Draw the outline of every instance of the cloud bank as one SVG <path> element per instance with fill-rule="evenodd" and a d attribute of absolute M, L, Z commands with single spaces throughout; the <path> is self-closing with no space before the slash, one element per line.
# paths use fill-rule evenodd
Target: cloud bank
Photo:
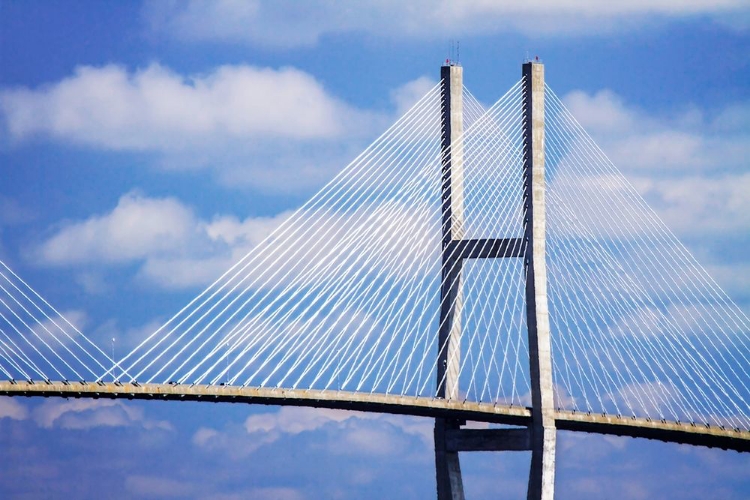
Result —
<path fill-rule="evenodd" d="M 156 62 L 149 66 L 131 71 L 119 65 L 79 66 L 66 78 L 37 87 L 0 88 L 0 134 L 11 147 L 21 148 L 37 141 L 51 141 L 65 146 L 123 153 L 142 153 L 160 167 L 172 170 L 208 168 L 215 172 L 221 182 L 228 187 L 249 186 L 268 192 L 290 192 L 320 185 L 356 155 L 369 139 L 386 128 L 395 118 L 390 111 L 378 112 L 357 108 L 332 95 L 314 76 L 289 66 L 278 69 L 245 65 L 224 65 L 202 74 L 179 74 Z M 422 96 L 414 93 L 428 90 L 426 79 L 422 78 L 393 90 L 392 100 L 399 113 Z"/>
<path fill-rule="evenodd" d="M 145 282 L 167 288 L 183 288 L 210 283 L 253 247 L 261 241 L 289 215 L 286 211 L 274 217 L 249 217 L 241 221 L 233 216 L 216 216 L 209 221 L 198 218 L 190 208 L 175 198 L 151 198 L 134 191 L 123 195 L 114 209 L 107 213 L 95 215 L 81 221 L 63 222 L 50 237 L 40 243 L 32 252 L 41 264 L 56 267 L 69 267 L 82 269 L 85 277 L 94 268 L 139 263 L 139 278 Z"/>
<path fill-rule="evenodd" d="M 670 116 L 655 116 L 625 103 L 622 98 L 610 91 L 604 90 L 593 94 L 576 91 L 565 96 L 563 100 L 570 111 L 621 171 L 679 238 L 737 238 L 750 233 L 750 178 L 747 168 L 747 160 L 750 156 L 750 104 L 736 103 L 712 113 L 693 107 Z"/>
<path fill-rule="evenodd" d="M 144 408 L 116 400 L 70 399 L 52 399 L 46 400 L 29 410 L 27 406 L 10 397 L 0 397 L 0 419 L 5 418 L 22 421 L 31 420 L 40 428 L 49 429 L 85 430 L 100 427 L 136 427 L 147 431 L 154 430 L 170 431 L 174 428 L 168 421 L 156 420 L 147 417 Z"/>
<path fill-rule="evenodd" d="M 0 94 L 0 106 L 5 116 L 10 137 L 15 141 L 39 135 L 105 149 L 126 150 L 176 150 L 190 148 L 196 143 L 229 139 L 260 140 L 266 138 L 282 138 L 294 140 L 338 138 L 353 131 L 362 120 L 364 114 L 327 93 L 321 84 L 311 75 L 293 68 L 270 69 L 244 65 L 219 67 L 207 74 L 183 76 L 155 63 L 130 73 L 122 66 L 110 65 L 100 67 L 78 66 L 72 75 L 56 83 L 36 89 L 20 88 L 3 90 Z"/>
<path fill-rule="evenodd" d="M 494 34 L 507 32 L 535 36 L 586 36 L 639 28 L 665 20 L 704 16 L 725 22 L 730 18 L 735 18 L 734 27 L 743 29 L 737 14 L 747 13 L 747 5 L 739 0 L 638 0 L 626 2 L 603 2 L 596 0 L 566 0 L 553 2 L 534 0 L 524 2 L 476 0 L 462 1 L 449 0 L 433 1 L 421 0 L 408 2 L 367 0 L 345 6 L 330 0 L 309 2 L 277 1 L 192 0 L 187 2 L 150 2 L 144 6 L 143 19 L 153 33 L 165 33 L 179 40 L 197 42 L 247 43 L 270 47 L 291 48 L 315 46 L 323 37 L 354 32 L 378 37 L 424 39 Z"/>

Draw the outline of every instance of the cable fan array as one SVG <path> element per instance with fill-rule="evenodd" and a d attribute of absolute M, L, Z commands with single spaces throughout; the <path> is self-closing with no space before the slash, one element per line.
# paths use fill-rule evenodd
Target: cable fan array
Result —
<path fill-rule="evenodd" d="M 545 92 L 546 111 L 547 205 L 547 251 L 550 311 L 557 406 L 567 409 L 750 429 L 750 400 L 748 368 L 750 321 L 695 260 L 577 122 L 549 86 Z"/>
<path fill-rule="evenodd" d="M 133 379 L 142 382 L 221 384 L 435 396 L 441 269 L 441 203 L 440 88 L 439 84 L 268 238 L 119 363 Z M 460 379 L 464 399 L 521 403 L 528 390 L 525 345 L 517 331 L 523 327 L 521 302 L 491 300 L 504 286 L 523 291 L 519 264 L 469 268 L 466 274 L 478 277 L 464 281 L 466 303 L 473 306 L 464 309 Z M 521 86 L 519 81 L 487 114 L 470 92 L 464 91 L 465 132 L 463 137 L 467 186 L 467 212 L 476 215 L 471 231 L 514 236 L 521 235 L 520 190 L 505 182 L 512 179 L 520 187 L 520 154 Z M 517 391 L 521 379 L 527 388 Z"/>
<path fill-rule="evenodd" d="M 111 359 L 9 268 L 4 262 L 0 261 L 0 372 L 10 380 L 73 381 L 95 380 L 104 371 L 113 365 Z"/>
<path fill-rule="evenodd" d="M 459 312 L 460 348 L 451 352 L 450 366 L 458 366 L 459 397 L 465 401 L 529 406 L 530 393 L 524 271 L 522 258 L 464 260 L 461 274 L 443 265 L 442 169 L 445 152 L 441 150 L 441 85 L 435 86 L 308 202 L 196 298 L 116 364 L 0 261 L 0 373 L 11 380 L 83 380 L 216 385 L 337 391 L 435 397 L 439 384 L 435 362 L 448 345 L 438 346 L 442 279 L 460 279 L 460 292 L 449 306 Z M 750 320 L 722 291 L 596 145 L 551 89 L 545 88 L 546 234 L 548 293 L 556 406 L 560 409 L 656 419 L 750 430 Z M 464 131 L 454 147 L 463 160 L 463 211 L 448 223 L 460 226 L 465 239 L 521 238 L 524 233 L 523 191 L 524 143 L 524 83 L 522 79 L 487 111 L 469 91 L 463 88 Z"/>

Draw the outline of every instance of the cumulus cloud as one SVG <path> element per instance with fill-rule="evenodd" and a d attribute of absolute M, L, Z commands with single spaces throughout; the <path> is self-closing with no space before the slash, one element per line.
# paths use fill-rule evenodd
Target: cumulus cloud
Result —
<path fill-rule="evenodd" d="M 403 436 L 411 436 L 422 442 L 425 448 L 432 446 L 432 423 L 427 419 L 351 411 L 300 407 L 282 407 L 278 411 L 251 415 L 245 421 L 243 427 L 231 426 L 221 430 L 210 428 L 201 428 L 193 435 L 193 444 L 205 450 L 228 452 L 235 458 L 247 456 L 262 446 L 277 441 L 283 437 L 327 429 L 334 429 L 337 433 L 337 439 L 326 440 L 330 451 L 338 454 L 363 453 L 371 455 L 387 455 L 401 449 L 403 444 Z"/>
<path fill-rule="evenodd" d="M 132 192 L 121 197 L 114 210 L 102 216 L 94 216 L 84 221 L 66 224 L 41 246 L 38 251 L 40 259 L 51 265 L 77 264 L 95 261 L 112 263 L 125 262 L 155 254 L 172 251 L 187 244 L 194 238 L 197 224 L 194 216 L 189 209 L 173 198 L 152 199 Z"/>
<path fill-rule="evenodd" d="M 130 73 L 125 67 L 110 65 L 101 67 L 79 66 L 72 75 L 55 84 L 35 89 L 22 88 L 2 90 L 0 101 L 11 138 L 20 140 L 39 134 L 108 149 L 148 150 L 181 149 L 190 147 L 195 141 L 203 142 L 221 137 L 252 139 L 280 137 L 294 139 L 327 139 L 347 133 L 358 123 L 359 112 L 328 94 L 319 82 L 309 74 L 293 68 L 272 69 L 249 66 L 222 66 L 207 74 L 183 76 L 155 63 Z"/>
<path fill-rule="evenodd" d="M 107 289 L 102 275 L 94 270 L 104 265 L 120 265 L 139 261 L 144 269 L 141 276 L 148 281 L 167 286 L 178 286 L 173 280 L 179 280 L 179 285 L 203 283 L 207 276 L 196 277 L 196 272 L 172 275 L 168 273 L 151 274 L 148 270 L 152 261 L 161 261 L 168 257 L 174 259 L 186 259 L 188 255 L 209 251 L 215 241 L 207 232 L 209 224 L 199 220 L 190 208 L 173 198 L 150 198 L 136 192 L 130 192 L 120 198 L 116 207 L 108 213 L 92 216 L 86 220 L 63 222 L 50 237 L 40 243 L 33 251 L 38 262 L 44 265 L 58 267 L 75 267 L 83 269 L 78 280 L 85 290 L 96 293 Z M 158 272 L 163 270 L 157 265 L 153 268 Z M 221 262 L 226 264 L 226 256 Z"/>
<path fill-rule="evenodd" d="M 385 129 L 395 118 L 390 111 L 372 111 L 356 108 L 330 94 L 314 76 L 292 67 L 276 69 L 244 65 L 222 66 L 202 74 L 182 75 L 154 62 L 150 66 L 131 71 L 119 65 L 80 66 L 67 78 L 38 87 L 0 88 L 0 118 L 2 132 L 11 146 L 22 147 L 35 140 L 51 140 L 62 144 L 123 153 L 140 153 L 162 169 L 177 170 L 210 168 L 222 184 L 233 187 L 247 186 L 269 192 L 292 192 L 319 185 L 329 179 L 363 148 L 371 137 Z M 415 92 L 426 89 L 427 79 L 421 78 L 393 91 L 393 101 L 399 112 L 418 98 Z M 8 203 L 0 199 L 0 206 Z"/>
<path fill-rule="evenodd" d="M 420 276 L 426 269 L 425 258 L 434 256 L 433 248 L 415 244 L 428 238 L 436 239 L 427 208 L 392 202 L 360 207 L 345 214 L 330 209 L 325 213 L 301 213 L 286 225 L 284 231 L 267 240 L 268 236 L 291 216 L 291 212 L 283 212 L 271 217 L 249 217 L 243 220 L 227 215 L 218 215 L 209 220 L 200 219 L 186 206 L 174 198 L 150 198 L 136 192 L 123 194 L 114 210 L 79 221 L 64 222 L 30 253 L 43 265 L 81 269 L 84 288 L 95 292 L 87 283 L 92 270 L 137 263 L 137 279 L 144 283 L 175 289 L 208 285 L 253 250 L 250 265 L 242 272 L 248 284 L 276 286 L 296 280 L 297 287 L 329 283 L 345 276 L 353 279 L 362 266 L 373 270 L 389 266 L 383 259 L 370 259 L 360 251 L 365 246 L 389 253 L 397 260 L 411 263 L 400 268 L 400 279 Z"/>
<path fill-rule="evenodd" d="M 34 410 L 32 418 L 41 428 L 57 428 L 82 430 L 97 427 L 127 427 L 136 426 L 145 429 L 172 430 L 170 422 L 154 420 L 146 417 L 143 408 L 132 406 L 118 400 L 82 400 L 47 400 Z"/>
<path fill-rule="evenodd" d="M 131 71 L 119 65 L 80 66 L 67 78 L 35 88 L 0 88 L 0 118 L 3 130 L 10 144 L 19 147 L 33 140 L 51 140 L 64 144 L 110 151 L 147 153 L 164 169 L 212 168 L 224 184 L 258 187 L 266 190 L 291 191 L 319 184 L 329 177 L 357 152 L 341 142 L 356 144 L 385 127 L 389 119 L 385 114 L 358 109 L 331 95 L 315 77 L 298 69 L 288 67 L 277 69 L 245 65 L 221 66 L 203 74 L 181 75 L 157 63 Z"/>
<path fill-rule="evenodd" d="M 262 240 L 289 215 L 285 212 L 274 217 L 248 218 L 242 221 L 232 216 L 218 216 L 209 222 L 198 218 L 191 209 L 175 198 L 151 198 L 137 192 L 131 192 L 122 196 L 112 211 L 80 221 L 63 223 L 50 237 L 40 243 L 33 252 L 42 264 L 53 266 L 86 267 L 82 278 L 85 284 L 93 266 L 140 263 L 139 277 L 143 280 L 169 288 L 179 288 L 205 284 L 211 282 L 252 247 Z"/>
<path fill-rule="evenodd" d="M 233 216 L 216 216 L 211 222 L 195 221 L 199 228 L 199 238 L 205 251 L 201 252 L 196 251 L 197 246 L 192 246 L 188 252 L 176 251 L 169 254 L 152 255 L 145 260 L 139 272 L 140 278 L 171 288 L 183 288 L 207 284 L 213 281 L 267 237 L 290 216 L 291 212 L 286 211 L 271 217 L 251 217 L 241 220 Z"/>
<path fill-rule="evenodd" d="M 13 420 L 25 420 L 28 416 L 28 411 L 26 407 L 15 398 L 0 396 L 0 419 L 5 418 L 9 418 Z"/>
<path fill-rule="evenodd" d="M 742 102 L 733 103 L 718 111 L 711 113 L 693 107 L 668 115 L 657 115 L 628 104 L 620 96 L 609 90 L 602 90 L 592 94 L 580 91 L 573 91 L 563 97 L 563 101 L 573 115 L 612 159 L 619 169 L 635 175 L 647 170 L 651 177 L 663 177 L 671 174 L 733 172 L 747 168 L 746 159 L 750 154 L 747 124 L 750 120 L 750 104 Z"/>
<path fill-rule="evenodd" d="M 146 22 L 154 32 L 165 32 L 178 39 L 188 41 L 218 41 L 232 43 L 246 43 L 285 48 L 314 45 L 324 36 L 354 32 L 386 37 L 433 39 L 437 36 L 461 36 L 507 32 L 531 35 L 567 35 L 580 36 L 629 29 L 636 29 L 646 23 L 697 16 L 709 16 L 720 20 L 747 11 L 746 4 L 738 0 L 640 0 L 628 2 L 602 2 L 595 0 L 567 0 L 550 3 L 542 0 L 524 2 L 475 0 L 461 1 L 454 0 L 398 2 L 393 0 L 357 2 L 356 6 L 341 7 L 339 3 L 327 0 L 313 2 L 263 1 L 242 2 L 231 0 L 214 1 L 193 0 L 186 2 L 148 2 L 143 13 Z"/>
<path fill-rule="evenodd" d="M 728 174 L 717 177 L 692 176 L 670 181 L 655 181 L 643 192 L 647 198 L 654 201 L 661 216 L 667 223 L 670 228 L 682 235 L 697 237 L 730 237 L 750 234 L 750 171 L 734 175 Z"/>
<path fill-rule="evenodd" d="M 692 107 L 670 116 L 655 115 L 629 105 L 613 92 L 605 90 L 592 94 L 576 91 L 565 96 L 563 100 L 571 112 L 657 213 L 678 236 L 684 238 L 729 237 L 750 233 L 750 198 L 746 194 L 750 188 L 747 159 L 750 155 L 750 134 L 746 125 L 750 120 L 750 106 L 746 103 L 732 104 L 712 114 Z"/>

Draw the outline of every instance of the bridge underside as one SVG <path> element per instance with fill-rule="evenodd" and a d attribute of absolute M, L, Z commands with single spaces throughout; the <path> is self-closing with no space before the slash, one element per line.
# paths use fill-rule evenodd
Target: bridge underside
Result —
<path fill-rule="evenodd" d="M 528 427 L 531 423 L 531 409 L 524 407 L 434 398 L 339 391 L 305 390 L 232 386 L 116 383 L 2 381 L 0 385 L 0 396 L 31 396 L 75 398 L 221 402 L 270 405 L 300 406 L 454 419 L 462 421 L 475 421 Z M 555 420 L 557 429 L 600 434 L 636 437 L 675 443 L 719 448 L 750 453 L 750 432 L 705 425 L 568 411 L 555 411 Z"/>

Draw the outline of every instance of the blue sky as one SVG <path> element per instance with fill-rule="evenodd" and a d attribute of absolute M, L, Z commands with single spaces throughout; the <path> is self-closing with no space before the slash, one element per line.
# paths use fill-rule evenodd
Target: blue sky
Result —
<path fill-rule="evenodd" d="M 346 7 L 333 2 L 0 2 L 0 258 L 95 340 L 124 350 L 164 321 L 315 192 L 436 81 L 452 40 L 458 39 L 466 86 L 485 104 L 491 104 L 519 79 L 522 59 L 539 55 L 545 62 L 547 82 L 667 224 L 746 313 L 750 310 L 750 9 L 738 1 L 636 1 L 613 6 L 594 1 L 523 2 L 365 2 Z M 430 498 L 434 487 L 430 421 L 412 418 L 350 414 L 304 409 L 226 405 L 1 399 L 0 404 L 0 447 L 4 471 L 0 483 L 3 498 Z M 750 493 L 750 460 L 740 454 L 642 441 L 560 433 L 558 498 L 746 498 Z M 462 461 L 469 498 L 494 498 L 504 488 L 522 498 L 529 458 L 526 454 L 475 454 Z"/>

